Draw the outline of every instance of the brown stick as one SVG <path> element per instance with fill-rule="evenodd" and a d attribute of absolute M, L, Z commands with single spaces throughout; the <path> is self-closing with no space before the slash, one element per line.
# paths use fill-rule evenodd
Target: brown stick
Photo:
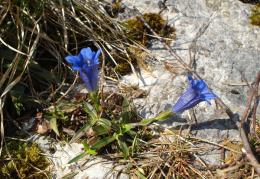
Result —
<path fill-rule="evenodd" d="M 258 76 L 256 80 L 256 85 L 255 83 L 256 87 L 254 88 L 256 88 L 254 101 L 253 112 L 253 127 L 252 129 L 255 133 L 256 121 L 256 114 L 258 102 L 258 89 L 260 78 L 260 72 L 259 70 Z"/>
<path fill-rule="evenodd" d="M 258 87 L 259 83 L 260 75 L 260 70 L 259 72 L 256 80 L 258 83 L 255 84 L 255 88 L 252 91 L 249 99 L 248 102 L 247 106 L 241 121 L 241 125 L 239 130 L 241 139 L 242 140 L 245 151 L 243 151 L 246 155 L 247 159 L 252 163 L 257 165 L 253 165 L 254 168 L 258 175 L 260 176 L 260 167 L 256 166 L 259 165 L 259 164 L 251 149 L 250 145 L 248 141 L 247 136 L 244 130 L 244 126 L 245 120 L 247 116 L 248 112 L 249 111 L 253 96 L 254 96 L 256 92 L 258 95 Z"/>
<path fill-rule="evenodd" d="M 241 120 L 241 124 L 244 123 L 249 111 L 251 105 L 252 99 L 255 93 L 256 88 L 254 88 L 251 93 L 250 97 L 248 101 L 248 103 L 246 107 L 246 109 L 243 116 Z"/>

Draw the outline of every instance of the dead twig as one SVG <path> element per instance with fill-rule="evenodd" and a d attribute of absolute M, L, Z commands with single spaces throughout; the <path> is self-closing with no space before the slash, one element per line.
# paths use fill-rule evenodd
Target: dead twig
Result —
<path fill-rule="evenodd" d="M 258 76 L 256 80 L 255 90 L 256 88 L 254 101 L 253 112 L 253 127 L 252 129 L 255 133 L 256 121 L 256 112 L 258 104 L 258 89 L 260 77 L 260 72 L 259 70 Z"/>
<path fill-rule="evenodd" d="M 255 90 L 258 89 L 259 82 L 260 76 L 260 70 L 259 72 L 256 81 L 258 81 L 258 83 L 256 83 L 254 88 L 252 92 L 251 93 L 247 106 L 245 112 L 241 121 L 241 125 L 239 129 L 241 139 L 243 143 L 244 148 L 242 150 L 245 154 L 247 158 L 253 165 L 252 165 L 259 176 L 260 176 L 260 170 L 259 163 L 254 155 L 247 138 L 247 136 L 245 132 L 244 127 L 245 120 L 247 116 L 251 103 L 253 97 L 255 93 L 257 93 L 259 92 Z"/>

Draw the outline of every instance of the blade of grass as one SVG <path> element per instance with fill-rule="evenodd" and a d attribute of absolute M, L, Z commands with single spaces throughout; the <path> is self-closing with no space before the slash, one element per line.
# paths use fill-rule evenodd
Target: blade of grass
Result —
<path fill-rule="evenodd" d="M 92 150 L 99 149 L 102 147 L 103 147 L 108 144 L 114 141 L 115 140 L 117 139 L 113 137 L 106 137 L 100 140 L 94 144 L 92 145 L 90 149 Z"/>
<path fill-rule="evenodd" d="M 96 120 L 92 120 L 88 122 L 79 130 L 77 132 L 73 137 L 69 143 L 70 144 L 74 142 L 83 136 L 96 122 Z"/>

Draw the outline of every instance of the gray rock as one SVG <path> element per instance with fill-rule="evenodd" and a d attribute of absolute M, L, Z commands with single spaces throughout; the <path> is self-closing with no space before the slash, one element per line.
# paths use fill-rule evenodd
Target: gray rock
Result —
<path fill-rule="evenodd" d="M 259 38 L 260 28 L 249 24 L 250 9 L 251 5 L 245 4 L 237 0 L 199 0 L 195 1 L 183 0 L 169 0 L 166 4 L 167 8 L 162 13 L 164 17 L 168 19 L 169 24 L 177 28 L 177 39 L 171 44 L 171 48 L 188 64 L 190 60 L 189 50 L 194 61 L 193 68 L 204 80 L 217 96 L 236 113 L 241 116 L 243 113 L 250 95 L 250 89 L 245 85 L 226 85 L 226 83 L 243 83 L 245 81 L 239 71 L 244 75 L 248 82 L 253 82 L 256 78 L 257 74 L 260 69 L 259 50 L 260 42 Z M 145 118 L 153 117 L 173 105 L 178 99 L 188 88 L 189 83 L 186 76 L 187 72 L 179 67 L 174 67 L 175 73 L 167 72 L 161 62 L 167 62 L 172 65 L 177 65 L 176 61 L 163 46 L 159 41 L 153 41 L 152 46 L 150 49 L 158 61 L 154 66 L 153 74 L 158 78 L 152 80 L 153 82 L 145 86 L 140 82 L 140 87 L 146 89 L 150 92 L 142 107 L 139 108 L 141 115 Z M 199 103 L 193 110 L 189 111 L 190 114 L 194 113 L 195 120 L 189 121 L 188 112 L 185 112 L 176 117 L 158 123 L 166 128 L 179 129 L 182 125 L 186 130 L 192 123 L 192 129 L 191 134 L 199 138 L 206 139 L 213 142 L 220 142 L 227 138 L 240 140 L 238 132 L 236 128 L 227 115 L 222 112 L 213 100 L 211 100 L 212 104 L 210 107 L 206 102 Z M 142 1 L 134 1 L 141 12 L 158 12 L 161 10 L 159 5 L 161 1 L 157 0 L 147 4 Z M 212 151 L 204 155 L 204 160 L 212 164 L 217 164 L 221 163 L 215 157 L 220 158 L 219 151 Z M 256 115 L 260 115 L 259 107 Z M 126 76 L 130 82 L 130 76 Z M 145 79 L 149 82 L 149 77 Z M 140 107 L 140 101 L 138 103 Z"/>

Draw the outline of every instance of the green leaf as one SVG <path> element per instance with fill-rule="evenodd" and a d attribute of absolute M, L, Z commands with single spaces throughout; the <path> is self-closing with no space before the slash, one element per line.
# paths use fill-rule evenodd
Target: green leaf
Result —
<path fill-rule="evenodd" d="M 84 100 L 83 99 L 84 109 L 89 115 L 92 120 L 97 119 L 97 115 L 98 117 L 97 112 L 89 103 L 88 103 Z"/>
<path fill-rule="evenodd" d="M 123 126 L 123 127 L 121 131 L 122 135 L 123 134 L 133 128 L 135 127 L 131 125 L 127 125 Z"/>
<path fill-rule="evenodd" d="M 159 114 L 156 118 L 156 120 L 161 121 L 165 120 L 173 116 L 176 116 L 178 114 L 174 114 L 171 109 L 171 108 Z"/>
<path fill-rule="evenodd" d="M 50 120 L 50 124 L 54 132 L 59 136 L 60 136 L 59 133 L 59 131 L 57 125 L 57 119 L 55 118 L 51 118 Z"/>
<path fill-rule="evenodd" d="M 113 137 L 117 140 L 119 140 L 120 135 L 115 132 L 113 135 Z"/>
<path fill-rule="evenodd" d="M 73 137 L 69 143 L 71 144 L 73 142 L 77 140 L 85 134 L 96 122 L 96 120 L 92 120 L 92 121 L 87 122 L 81 129 L 77 131 L 77 132 Z"/>
<path fill-rule="evenodd" d="M 97 92 L 99 91 L 95 91 L 91 93 L 90 92 L 90 97 L 92 101 L 93 102 L 95 107 L 97 111 L 100 111 L 100 106 L 101 108 L 100 103 L 100 93 Z"/>
<path fill-rule="evenodd" d="M 30 75 L 37 80 L 41 79 L 41 80 L 45 79 L 44 80 L 57 84 L 55 83 L 61 83 L 60 80 L 58 80 L 55 76 L 54 77 L 52 73 L 44 69 L 38 64 L 31 63 L 29 64 L 30 72 L 34 75 Z"/>
<path fill-rule="evenodd" d="M 65 120 L 69 117 L 67 115 L 66 117 L 62 111 L 61 111 L 59 107 L 56 107 L 57 111 L 58 111 L 60 116 L 61 116 L 61 119 Z"/>
<path fill-rule="evenodd" d="M 75 172 L 73 173 L 68 175 L 64 177 L 61 178 L 63 179 L 68 179 L 72 178 L 78 174 L 80 172 Z"/>
<path fill-rule="evenodd" d="M 118 141 L 121 149 L 122 149 L 122 150 L 124 154 L 124 158 L 125 160 L 128 156 L 129 152 L 129 150 L 125 142 L 123 141 Z"/>
<path fill-rule="evenodd" d="M 132 151 L 132 157 L 134 155 L 136 143 L 137 143 L 137 136 L 139 135 L 136 135 L 133 141 L 132 145 L 132 149 L 131 153 Z"/>
<path fill-rule="evenodd" d="M 97 120 L 97 122 L 105 125 L 110 128 L 111 126 L 111 122 L 109 120 L 102 118 L 101 118 Z"/>
<path fill-rule="evenodd" d="M 96 155 L 98 153 L 94 150 L 89 149 L 88 145 L 85 139 L 84 139 L 83 143 L 84 149 L 85 147 L 86 152 L 92 155 Z"/>
<path fill-rule="evenodd" d="M 132 121 L 132 113 L 130 112 L 124 112 L 126 113 L 122 113 L 121 120 L 121 124 L 124 124 L 122 125 L 133 122 L 135 121 Z"/>
<path fill-rule="evenodd" d="M 43 109 L 42 105 L 38 102 L 35 101 L 37 100 L 30 99 L 30 97 L 23 92 L 19 91 L 18 90 L 20 89 L 14 90 L 14 87 L 13 89 L 8 92 L 17 98 L 19 98 L 22 103 L 24 103 L 29 106 L 40 110 L 44 110 Z"/>
<path fill-rule="evenodd" d="M 153 122 L 157 120 L 153 118 L 151 119 L 145 119 L 140 122 L 140 124 L 144 126 L 148 125 Z"/>
<path fill-rule="evenodd" d="M 131 111 L 130 103 L 129 102 L 127 98 L 128 97 L 125 97 L 123 103 L 122 108 L 122 112 L 123 114 Z"/>
<path fill-rule="evenodd" d="M 141 179 L 147 179 L 141 172 L 137 171 L 134 173 Z"/>
<path fill-rule="evenodd" d="M 127 98 L 128 97 L 125 97 L 122 105 L 122 114 L 120 119 L 120 123 L 123 125 L 127 123 L 130 123 L 131 121 L 132 116 L 130 104 Z"/>
<path fill-rule="evenodd" d="M 92 155 L 94 155 L 99 154 L 94 150 L 88 150 L 87 152 Z"/>
<path fill-rule="evenodd" d="M 85 156 L 89 154 L 88 153 L 87 151 L 77 156 L 68 162 L 68 164 L 70 164 L 79 160 Z"/>
<path fill-rule="evenodd" d="M 93 130 L 96 132 L 93 134 L 97 135 L 101 135 L 109 133 L 108 132 L 108 130 L 105 125 L 99 125 L 94 127 L 93 126 Z"/>
<path fill-rule="evenodd" d="M 100 148 L 114 141 L 116 139 L 113 137 L 106 137 L 102 139 L 97 142 L 91 146 L 91 150 L 99 149 Z"/>
<path fill-rule="evenodd" d="M 86 151 L 90 150 L 89 149 L 88 145 L 85 139 L 83 141 L 83 145 Z"/>

